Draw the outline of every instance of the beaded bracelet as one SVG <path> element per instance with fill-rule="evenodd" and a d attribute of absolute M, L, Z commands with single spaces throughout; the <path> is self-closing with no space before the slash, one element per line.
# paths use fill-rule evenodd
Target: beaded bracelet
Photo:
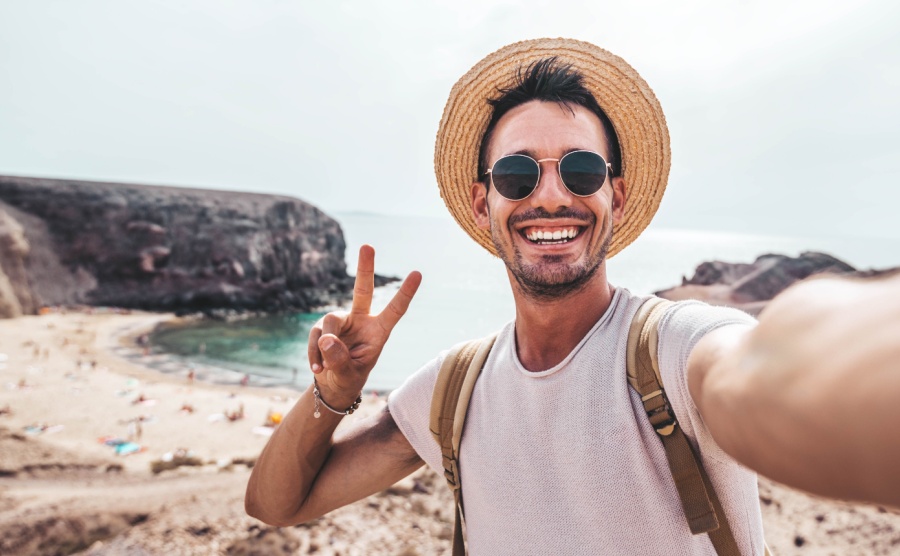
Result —
<path fill-rule="evenodd" d="M 314 376 L 313 380 L 314 382 L 314 392 L 315 404 L 314 417 L 318 419 L 321 415 L 319 409 L 319 402 L 332 412 L 339 415 L 348 415 L 354 413 L 355 410 L 359 408 L 359 404 L 362 402 L 361 391 L 356 399 L 346 410 L 342 411 L 336 409 L 329 405 L 321 396 L 317 382 Z"/>

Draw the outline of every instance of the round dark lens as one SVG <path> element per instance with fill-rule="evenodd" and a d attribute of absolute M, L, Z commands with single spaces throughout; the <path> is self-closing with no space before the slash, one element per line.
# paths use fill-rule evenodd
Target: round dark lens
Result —
<path fill-rule="evenodd" d="M 564 184 L 573 194 L 581 196 L 591 195 L 600 190 L 607 177 L 607 167 L 606 162 L 599 154 L 587 151 L 575 151 L 565 155 L 560 161 L 560 176 Z"/>
<path fill-rule="evenodd" d="M 526 198 L 535 188 L 539 179 L 539 167 L 536 161 L 525 155 L 508 155 L 496 161 L 491 172 L 492 181 L 497 191 L 504 197 L 511 200 L 520 200 Z"/>

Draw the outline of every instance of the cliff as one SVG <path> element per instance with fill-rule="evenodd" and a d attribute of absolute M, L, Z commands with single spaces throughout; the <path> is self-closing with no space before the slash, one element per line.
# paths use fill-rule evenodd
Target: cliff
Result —
<path fill-rule="evenodd" d="M 343 299 L 353 287 L 344 262 L 345 241 L 339 224 L 312 205 L 291 197 L 196 189 L 0 176 L 0 317 L 35 312 L 40 306 L 87 304 L 152 310 L 185 312 L 306 310 Z"/>
<path fill-rule="evenodd" d="M 35 307 L 28 283 L 25 263 L 30 247 L 26 239 L 22 226 L 4 210 L 0 209 L 0 318 L 9 318 L 35 312 Z"/>
<path fill-rule="evenodd" d="M 705 262 L 697 267 L 693 277 L 683 279 L 681 286 L 655 292 L 658 296 L 673 300 L 698 299 L 712 304 L 736 307 L 755 315 L 761 311 L 767 302 L 796 282 L 814 275 L 826 274 L 861 277 L 875 276 L 900 271 L 900 268 L 860 271 L 848 264 L 827 254 L 815 252 L 805 252 L 796 257 L 774 254 L 761 255 L 752 263 L 730 263 L 718 261 Z"/>

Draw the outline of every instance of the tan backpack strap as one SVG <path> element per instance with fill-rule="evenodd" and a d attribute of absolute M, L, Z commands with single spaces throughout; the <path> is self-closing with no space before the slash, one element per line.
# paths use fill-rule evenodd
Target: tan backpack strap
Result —
<path fill-rule="evenodd" d="M 467 342 L 453 347 L 444 359 L 434 387 L 430 418 L 430 430 L 441 449 L 445 479 L 453 492 L 456 506 L 453 543 L 453 556 L 463 556 L 466 551 L 463 538 L 463 507 L 459 469 L 459 449 L 468 405 L 477 379 L 496 338 L 496 334 L 488 337 Z"/>
<path fill-rule="evenodd" d="M 640 395 L 651 424 L 660 436 L 691 532 L 695 534 L 709 533 L 712 542 L 719 556 L 740 556 L 740 552 L 715 491 L 701 463 L 676 419 L 663 387 L 658 362 L 658 323 L 671 303 L 658 298 L 653 298 L 642 304 L 633 320 L 629 333 L 627 355 L 627 371 L 629 383 Z"/>

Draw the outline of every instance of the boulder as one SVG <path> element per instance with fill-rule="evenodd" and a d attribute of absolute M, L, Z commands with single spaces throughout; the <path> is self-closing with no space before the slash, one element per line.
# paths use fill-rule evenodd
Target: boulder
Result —
<path fill-rule="evenodd" d="M 712 304 L 733 306 L 757 315 L 767 302 L 796 282 L 815 275 L 827 274 L 864 277 L 882 275 L 900 270 L 894 269 L 858 271 L 850 265 L 830 255 L 817 252 L 803 252 L 797 258 L 778 254 L 766 254 L 759 257 L 752 263 L 730 263 L 718 261 L 706 262 L 699 265 L 690 279 L 684 278 L 680 286 L 656 292 L 658 296 L 673 300 L 698 299 Z"/>

